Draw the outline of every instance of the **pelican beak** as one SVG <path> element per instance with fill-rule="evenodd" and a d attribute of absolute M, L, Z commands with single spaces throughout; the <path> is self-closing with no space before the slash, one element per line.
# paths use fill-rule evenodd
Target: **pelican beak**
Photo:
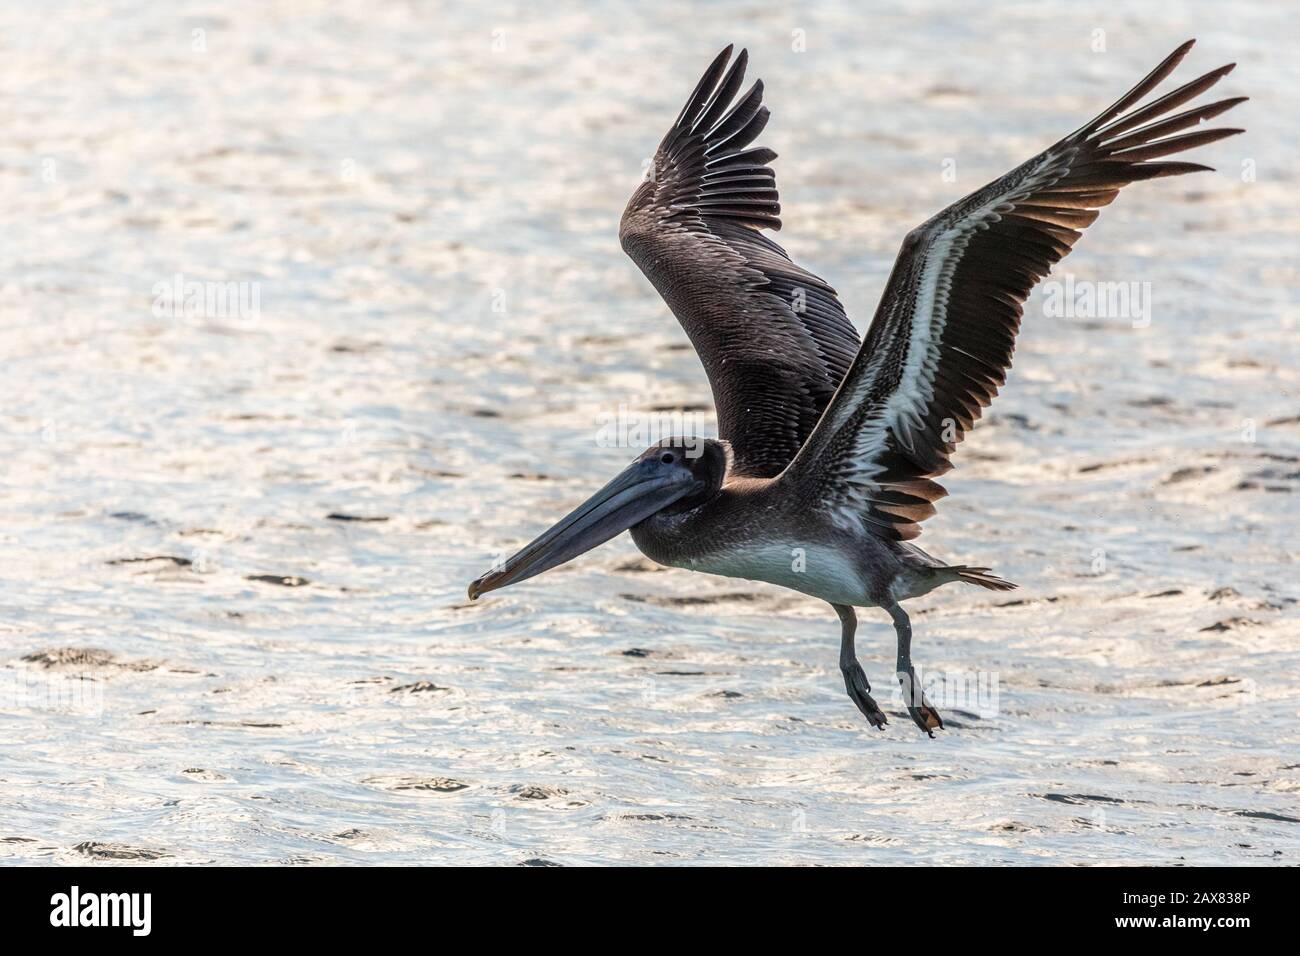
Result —
<path fill-rule="evenodd" d="M 653 457 L 636 461 L 566 517 L 504 562 L 472 582 L 468 590 L 469 599 L 474 600 L 482 594 L 525 580 L 568 561 L 600 545 L 686 495 L 698 490 L 701 483 L 684 467 L 676 463 L 667 465 Z"/>

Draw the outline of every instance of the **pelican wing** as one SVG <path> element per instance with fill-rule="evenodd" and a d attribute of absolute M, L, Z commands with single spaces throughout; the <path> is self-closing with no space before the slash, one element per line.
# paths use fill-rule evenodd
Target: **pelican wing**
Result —
<path fill-rule="evenodd" d="M 1153 161 L 1237 133 L 1237 129 L 1205 130 L 1200 125 L 1246 98 L 1227 99 L 1166 115 L 1206 91 L 1232 69 L 1232 64 L 1213 71 L 1138 109 L 1132 108 L 1172 72 L 1193 44 L 1188 40 L 1132 90 L 1088 124 L 994 182 L 949 207 L 906 236 L 861 351 L 819 424 L 782 479 L 803 484 L 844 523 L 866 521 L 879 535 L 899 541 L 915 537 L 945 491 L 932 479 L 951 468 L 950 455 L 1005 382 L 1025 300 L 1034 286 L 1067 253 L 1099 212 L 1128 183 L 1209 169 L 1194 163 Z"/>
<path fill-rule="evenodd" d="M 859 339 L 830 285 L 792 262 L 783 249 L 759 230 L 780 228 L 778 193 L 770 164 L 775 152 L 750 146 L 768 120 L 761 80 L 739 97 L 748 55 L 743 50 L 729 67 L 730 46 L 715 59 L 659 147 L 646 181 L 635 191 L 620 222 L 620 243 L 663 297 L 687 333 L 707 372 L 717 409 L 720 436 L 731 443 L 736 474 L 771 477 L 781 472 L 807 439 L 857 353 Z"/>

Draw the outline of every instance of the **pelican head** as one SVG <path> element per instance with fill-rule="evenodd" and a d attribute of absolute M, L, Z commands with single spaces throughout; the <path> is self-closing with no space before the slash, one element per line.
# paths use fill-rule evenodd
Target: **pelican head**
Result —
<path fill-rule="evenodd" d="M 679 513 L 694 507 L 716 494 L 726 473 L 728 457 L 725 443 L 714 439 L 670 438 L 651 446 L 606 485 L 559 522 L 506 560 L 472 582 L 467 590 L 471 601 L 484 593 L 517 583 L 578 557 L 656 514 Z"/>

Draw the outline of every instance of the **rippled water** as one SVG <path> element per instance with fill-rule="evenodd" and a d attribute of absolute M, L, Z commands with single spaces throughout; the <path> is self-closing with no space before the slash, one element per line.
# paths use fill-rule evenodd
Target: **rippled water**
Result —
<path fill-rule="evenodd" d="M 1297 60 L 1280 38 L 1297 26 L 1284 4 L 1178 3 L 1116 13 L 1086 3 L 1028 4 L 1005 11 L 920 0 L 899 11 L 757 3 L 533 5 L 209 3 L 14 6 L 0 10 L 5 135 L 0 143 L 0 344 L 6 389 L 0 445 L 0 855 L 9 861 L 605 863 L 1294 863 L 1300 848 L 1300 575 L 1300 357 L 1297 353 Z M 917 660 L 985 692 L 947 707 L 950 729 L 931 742 L 901 719 L 872 734 L 842 693 L 835 616 L 819 602 L 765 586 L 653 568 L 623 539 L 547 577 L 468 605 L 465 583 L 609 477 L 640 448 L 606 447 L 599 428 L 616 411 L 682 410 L 709 425 L 707 385 L 681 331 L 616 243 L 616 221 L 647 157 L 710 57 L 729 40 L 747 45 L 768 87 L 789 250 L 834 284 L 863 328 L 904 230 L 1084 121 L 1188 35 L 1201 36 L 1184 78 L 1234 58 L 1242 65 L 1220 88 L 1254 98 L 1230 116 L 1250 131 L 1201 152 L 1219 173 L 1134 187 L 1104 214 L 1065 265 L 1077 280 L 1149 283 L 1151 320 L 1052 318 L 1034 296 L 1008 388 L 960 452 L 947 499 L 920 542 L 945 559 L 990 565 L 1023 587 L 1009 596 L 951 587 L 914 603 Z M 894 639 L 883 613 L 864 612 L 858 652 L 877 687 L 887 687 Z M 228 302 L 187 302 L 187 282 L 237 283 Z"/>

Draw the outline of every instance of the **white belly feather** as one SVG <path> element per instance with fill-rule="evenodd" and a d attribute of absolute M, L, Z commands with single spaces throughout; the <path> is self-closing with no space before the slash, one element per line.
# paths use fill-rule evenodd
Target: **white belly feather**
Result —
<path fill-rule="evenodd" d="M 677 566 L 693 570 L 725 576 L 766 582 L 814 596 L 833 603 L 867 606 L 874 603 L 868 598 L 859 568 L 849 555 L 831 547 L 792 542 L 769 542 L 748 542 L 744 547 L 733 550 L 723 550 L 684 560 Z"/>

